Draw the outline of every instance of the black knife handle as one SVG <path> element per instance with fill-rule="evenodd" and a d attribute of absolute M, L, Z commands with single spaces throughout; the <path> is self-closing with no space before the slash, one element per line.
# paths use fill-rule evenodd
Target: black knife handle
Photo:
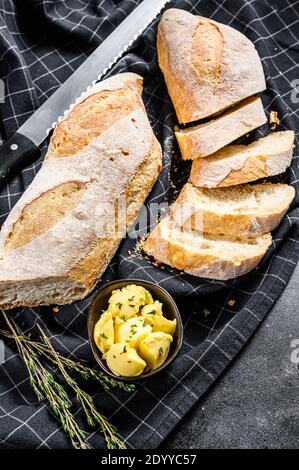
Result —
<path fill-rule="evenodd" d="M 0 148 L 0 190 L 11 174 L 17 170 L 22 168 L 31 161 L 32 161 L 32 157 L 37 157 L 36 153 L 39 152 L 39 147 L 36 146 L 30 139 L 19 133 L 15 133 L 12 137 L 7 140 Z"/>

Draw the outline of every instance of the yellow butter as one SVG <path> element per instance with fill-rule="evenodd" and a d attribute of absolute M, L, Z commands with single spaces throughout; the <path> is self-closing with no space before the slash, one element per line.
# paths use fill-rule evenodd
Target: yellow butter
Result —
<path fill-rule="evenodd" d="M 150 293 L 145 289 L 143 287 L 132 284 L 124 287 L 121 289 L 114 290 L 109 300 L 109 309 L 112 313 L 114 318 L 118 316 L 122 318 L 127 319 L 137 314 L 141 307 L 145 306 L 148 302 L 152 301 L 152 297 Z"/>
<path fill-rule="evenodd" d="M 120 318 L 119 317 L 115 318 L 115 342 L 125 342 L 131 347 L 136 348 L 141 340 L 142 341 L 152 330 L 152 327 L 145 321 L 143 317 L 134 316 L 129 319 L 125 321 Z"/>
<path fill-rule="evenodd" d="M 94 333 L 94 340 L 96 344 L 103 354 L 114 344 L 114 327 L 112 315 L 111 311 L 105 311 L 101 316 L 95 326 Z"/>
<path fill-rule="evenodd" d="M 135 349 L 129 347 L 125 342 L 121 342 L 113 345 L 106 354 L 105 357 L 108 366 L 111 371 L 116 375 L 121 376 L 132 377 L 140 375 L 146 367 L 146 363 L 137 353 Z"/>
<path fill-rule="evenodd" d="M 158 301 L 156 301 L 152 303 L 145 306 L 141 309 L 141 314 L 143 317 L 147 317 L 150 318 L 156 315 L 162 315 L 162 303 Z"/>
<path fill-rule="evenodd" d="M 146 289 L 141 286 L 138 286 L 134 284 L 126 285 L 126 289 L 134 295 L 134 297 L 138 299 L 140 306 L 141 306 L 153 303 L 153 299 L 151 293 Z"/>
<path fill-rule="evenodd" d="M 140 342 L 139 349 L 140 356 L 144 359 L 151 370 L 154 370 L 160 367 L 165 361 L 168 355 L 171 343 L 173 339 L 171 335 L 161 332 L 153 332 L 149 334 L 144 340 Z"/>
<path fill-rule="evenodd" d="M 163 316 L 162 304 L 159 300 L 154 301 L 150 291 L 134 284 L 130 284 L 120 289 L 114 290 L 108 301 L 108 310 L 104 312 L 95 327 L 94 334 L 95 342 L 104 355 L 107 365 L 114 374 L 130 377 L 140 375 L 147 366 L 152 370 L 159 368 L 167 358 L 172 340 L 172 336 L 175 332 L 177 325 L 176 319 L 171 321 Z"/>
<path fill-rule="evenodd" d="M 174 334 L 177 326 L 177 322 L 176 319 L 172 320 L 167 320 L 164 316 L 160 315 L 155 315 L 153 318 L 152 331 L 155 332 L 160 332 L 158 331 L 172 335 Z"/>

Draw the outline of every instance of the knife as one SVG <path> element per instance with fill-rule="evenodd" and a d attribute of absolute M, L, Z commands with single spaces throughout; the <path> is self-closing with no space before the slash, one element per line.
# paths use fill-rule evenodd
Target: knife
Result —
<path fill-rule="evenodd" d="M 18 130 L 14 135 L 10 137 L 0 149 L 0 190 L 13 171 L 20 169 L 35 158 L 40 155 L 39 146 L 46 138 L 51 129 L 65 116 L 74 105 L 91 87 L 95 83 L 100 80 L 128 49 L 160 12 L 169 0 L 143 0 L 133 11 L 95 50 L 65 82 L 61 87 L 50 96 L 42 105 Z"/>

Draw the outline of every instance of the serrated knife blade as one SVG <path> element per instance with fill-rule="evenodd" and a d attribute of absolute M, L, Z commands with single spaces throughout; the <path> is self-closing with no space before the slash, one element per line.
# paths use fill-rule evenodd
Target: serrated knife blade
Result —
<path fill-rule="evenodd" d="M 143 0 L 123 21 L 95 50 L 63 84 L 42 105 L 18 130 L 0 149 L 0 188 L 13 170 L 18 169 L 28 163 L 29 158 L 38 151 L 38 147 L 46 138 L 49 132 L 58 120 L 62 119 L 64 114 L 68 112 L 70 108 L 94 83 L 102 78 L 157 16 L 169 0 Z"/>

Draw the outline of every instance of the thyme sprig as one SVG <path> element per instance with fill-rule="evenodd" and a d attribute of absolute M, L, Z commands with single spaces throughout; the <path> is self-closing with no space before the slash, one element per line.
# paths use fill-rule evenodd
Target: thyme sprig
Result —
<path fill-rule="evenodd" d="M 89 367 L 81 361 L 75 361 L 65 357 L 55 351 L 64 366 L 71 370 L 80 374 L 85 380 L 92 379 L 100 383 L 105 391 L 109 391 L 110 389 L 119 388 L 129 392 L 135 391 L 135 385 L 124 383 L 111 378 L 100 371 Z M 55 356 L 50 348 L 45 344 L 38 341 L 35 341 L 22 334 L 18 334 L 16 335 L 6 330 L 0 330 L 1 335 L 10 339 L 16 340 L 16 337 L 23 343 L 35 350 L 37 354 L 43 356 L 57 366 Z"/>
<path fill-rule="evenodd" d="M 69 434 L 73 447 L 77 449 L 89 449 L 91 447 L 87 440 L 88 434 L 80 428 L 76 421 L 71 408 L 73 404 L 66 391 L 62 385 L 54 379 L 54 375 L 42 364 L 42 359 L 49 361 L 58 368 L 62 376 L 68 387 L 74 391 L 77 399 L 81 405 L 87 419 L 88 424 L 92 426 L 99 425 L 99 429 L 103 433 L 108 449 L 125 448 L 124 443 L 118 438 L 116 429 L 96 408 L 92 397 L 80 388 L 75 379 L 70 376 L 68 370 L 79 373 L 85 380 L 92 379 L 97 380 L 106 391 L 112 388 L 118 387 L 128 391 L 134 390 L 134 386 L 117 381 L 106 376 L 102 372 L 92 369 L 81 362 L 77 362 L 63 356 L 54 349 L 49 339 L 42 330 L 40 326 L 38 326 L 43 342 L 35 341 L 21 333 L 13 320 L 8 318 L 5 312 L 1 309 L 3 315 L 10 330 L 0 330 L 0 334 L 15 341 L 20 354 L 23 359 L 28 371 L 30 383 L 39 401 L 43 400 L 47 400 L 54 413 L 59 419 L 65 432 Z"/>
<path fill-rule="evenodd" d="M 86 439 L 87 433 L 81 429 L 77 423 L 71 410 L 72 403 L 65 390 L 55 379 L 52 373 L 46 369 L 38 358 L 38 354 L 28 347 L 28 345 L 20 340 L 16 326 L 12 320 L 10 321 L 4 313 L 4 315 L 7 323 L 14 336 L 15 341 L 20 354 L 23 359 L 28 371 L 30 383 L 39 401 L 47 400 L 53 412 L 59 419 L 62 425 L 64 431 L 68 433 L 71 439 L 72 444 L 75 449 L 87 449 L 91 448 Z"/>
<path fill-rule="evenodd" d="M 108 449 L 125 449 L 125 444 L 116 436 L 116 428 L 108 422 L 108 420 L 100 413 L 96 410 L 92 397 L 80 388 L 77 383 L 68 373 L 64 365 L 56 351 L 54 349 L 49 339 L 45 335 L 39 325 L 38 327 L 45 343 L 51 351 L 56 360 L 57 365 L 68 386 L 73 389 L 76 394 L 77 399 L 81 404 L 87 419 L 88 424 L 95 427 L 97 423 L 100 425 L 100 429 L 104 436 Z"/>

